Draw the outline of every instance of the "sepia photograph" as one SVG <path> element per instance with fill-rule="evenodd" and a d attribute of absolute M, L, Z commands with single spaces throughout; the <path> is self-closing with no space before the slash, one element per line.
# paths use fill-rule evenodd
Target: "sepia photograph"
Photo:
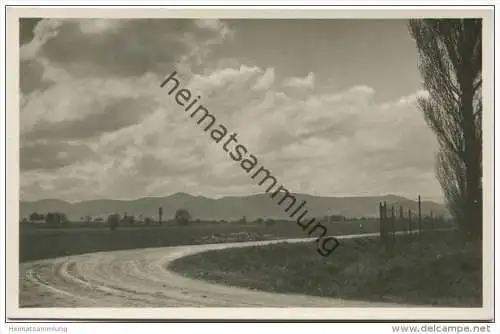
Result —
<path fill-rule="evenodd" d="M 232 10 L 60 9 L 12 8 L 7 10 L 8 115 L 8 152 L 13 159 L 7 159 L 8 217 L 6 237 L 8 314 L 15 318 L 156 318 L 188 318 L 393 319 L 490 319 L 493 315 L 493 9 L 457 10 L 324 10 L 308 11 Z"/>

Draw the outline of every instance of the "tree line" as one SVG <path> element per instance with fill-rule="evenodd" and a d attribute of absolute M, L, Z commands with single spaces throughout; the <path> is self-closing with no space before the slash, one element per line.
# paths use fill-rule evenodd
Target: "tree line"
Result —
<path fill-rule="evenodd" d="M 108 215 L 106 222 L 111 230 L 115 230 L 121 225 L 129 225 L 137 223 L 141 223 L 147 225 L 163 223 L 163 210 L 160 206 L 158 210 L 158 220 L 148 217 L 138 219 L 133 215 L 115 213 Z M 29 220 L 25 219 L 21 221 L 22 223 L 37 222 L 44 222 L 51 225 L 66 224 L 70 222 L 64 213 L 54 212 L 45 214 L 34 212 L 29 215 Z M 194 220 L 188 210 L 181 208 L 176 211 L 172 221 L 179 225 L 186 225 L 192 222 L 202 222 L 198 219 Z M 323 221 L 330 222 L 349 220 L 349 218 L 342 215 L 329 215 L 322 218 Z M 278 220 L 270 218 L 266 219 L 258 218 L 253 221 L 253 223 L 269 226 L 276 224 Z M 80 217 L 80 220 L 89 223 L 93 221 L 96 222 L 103 222 L 104 220 L 99 217 L 93 220 L 90 216 Z M 240 219 L 233 222 L 244 224 L 249 223 L 245 215 Z M 212 221 L 210 222 L 224 223 L 228 223 L 228 221 L 223 220 L 219 221 Z M 369 219 L 365 217 L 360 218 L 361 219 Z"/>
<path fill-rule="evenodd" d="M 40 213 L 36 212 L 34 212 L 29 215 L 29 221 L 27 220 L 23 220 L 21 221 L 25 223 L 28 222 L 43 222 L 49 225 L 54 225 L 67 224 L 69 223 L 69 219 L 68 219 L 66 214 L 59 212 L 49 212 L 45 214 Z"/>

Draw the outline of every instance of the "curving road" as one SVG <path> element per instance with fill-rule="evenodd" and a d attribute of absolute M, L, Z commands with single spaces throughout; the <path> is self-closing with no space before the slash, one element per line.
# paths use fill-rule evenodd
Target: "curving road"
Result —
<path fill-rule="evenodd" d="M 280 240 L 153 248 L 93 253 L 24 263 L 20 264 L 20 307 L 260 307 L 377 307 L 403 306 L 394 304 L 342 300 L 301 295 L 277 294 L 219 285 L 184 277 L 167 269 L 170 262 L 181 257 L 210 250 L 268 244 L 280 242 L 306 242 L 314 239 L 290 239 Z M 377 234 L 366 234 L 339 237 L 339 239 L 371 236 Z"/>

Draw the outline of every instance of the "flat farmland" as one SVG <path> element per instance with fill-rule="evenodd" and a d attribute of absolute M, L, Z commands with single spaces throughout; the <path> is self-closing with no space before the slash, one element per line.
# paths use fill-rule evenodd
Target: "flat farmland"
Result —
<path fill-rule="evenodd" d="M 155 247 L 159 247 L 245 241 L 252 241 L 288 238 L 303 238 L 308 236 L 294 221 L 278 221 L 271 225 L 252 223 L 194 223 L 184 226 L 170 224 L 146 226 L 121 226 L 115 231 L 108 230 L 107 225 L 84 227 L 80 223 L 73 227 L 71 223 L 66 227 L 52 228 L 44 226 L 20 226 L 19 260 L 22 262 L 95 252 Z M 358 220 L 334 222 L 326 224 L 329 236 L 377 232 L 379 228 L 378 220 Z M 400 230 L 408 229 L 404 223 L 396 227 Z"/>

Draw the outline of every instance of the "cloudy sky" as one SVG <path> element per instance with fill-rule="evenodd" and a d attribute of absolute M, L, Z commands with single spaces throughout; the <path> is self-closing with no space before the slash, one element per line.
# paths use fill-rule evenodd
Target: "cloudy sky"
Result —
<path fill-rule="evenodd" d="M 21 199 L 57 198 L 72 201 L 102 198 L 129 199 L 148 196 L 164 196 L 178 192 L 214 197 L 264 192 L 205 132 L 159 86 L 167 75 L 177 69 L 182 83 L 196 90 L 205 106 L 232 132 L 237 132 L 239 141 L 291 191 L 328 196 L 395 194 L 415 198 L 419 193 L 426 199 L 440 200 L 442 195 L 434 174 L 435 139 L 416 108 L 415 98 L 422 93 L 415 46 L 403 20 L 37 20 L 21 20 L 21 102 Z"/>

